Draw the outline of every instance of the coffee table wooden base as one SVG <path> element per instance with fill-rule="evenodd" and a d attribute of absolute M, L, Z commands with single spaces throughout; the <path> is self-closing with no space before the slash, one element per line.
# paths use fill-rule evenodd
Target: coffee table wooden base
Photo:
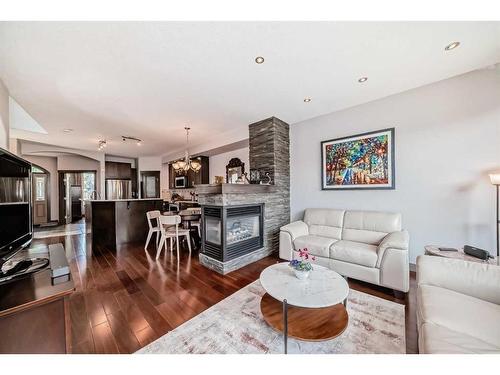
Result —
<path fill-rule="evenodd" d="M 335 338 L 341 334 L 346 329 L 348 322 L 348 315 L 345 307 L 342 303 L 333 306 L 322 308 L 304 308 L 288 305 L 288 336 L 298 339 L 308 341 L 323 341 Z M 283 332 L 283 303 L 275 299 L 266 293 L 262 298 L 261 303 L 261 311 L 266 322 L 272 327 L 280 332 Z"/>

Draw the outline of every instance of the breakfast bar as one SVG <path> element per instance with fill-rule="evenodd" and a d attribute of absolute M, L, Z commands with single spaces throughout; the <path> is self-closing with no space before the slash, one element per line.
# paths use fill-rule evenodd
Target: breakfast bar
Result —
<path fill-rule="evenodd" d="M 127 199 L 105 200 L 92 200 L 86 201 L 86 219 L 87 227 L 91 228 L 92 238 L 92 245 L 94 249 L 98 249 L 102 247 L 113 250 L 119 250 L 121 246 L 128 243 L 145 242 L 148 231 L 148 224 L 146 218 L 146 212 L 154 210 L 162 210 L 163 200 L 155 198 L 148 199 Z"/>

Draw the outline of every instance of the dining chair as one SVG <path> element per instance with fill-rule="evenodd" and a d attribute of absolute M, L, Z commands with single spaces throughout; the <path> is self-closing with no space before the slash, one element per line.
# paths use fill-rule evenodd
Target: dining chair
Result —
<path fill-rule="evenodd" d="M 163 247 L 167 248 L 167 240 L 170 239 L 170 251 L 173 252 L 173 241 L 175 240 L 176 244 L 177 256 L 179 259 L 179 237 L 185 236 L 187 240 L 189 252 L 191 255 L 191 245 L 190 230 L 188 229 L 179 228 L 179 224 L 181 223 L 181 217 L 178 215 L 160 215 L 159 220 L 160 229 L 161 233 L 160 243 L 158 247 L 156 259 L 159 259 Z"/>
<path fill-rule="evenodd" d="M 199 221 L 193 221 L 189 224 L 193 227 L 196 227 L 199 236 L 201 239 L 201 216 Z M 190 207 L 192 208 L 188 208 L 185 210 L 191 212 L 194 214 L 201 215 L 201 207 Z"/>
<path fill-rule="evenodd" d="M 144 249 L 147 250 L 147 248 L 153 234 L 156 233 L 156 243 L 157 247 L 160 240 L 160 233 L 161 235 L 159 220 L 158 220 L 161 215 L 161 213 L 158 209 L 153 211 L 148 211 L 146 214 L 149 230 L 147 237 L 146 243 Z M 154 223 L 155 225 L 152 224 Z"/>

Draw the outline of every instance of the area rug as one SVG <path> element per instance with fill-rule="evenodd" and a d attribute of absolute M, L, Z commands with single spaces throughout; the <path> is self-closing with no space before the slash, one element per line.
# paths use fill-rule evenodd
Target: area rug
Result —
<path fill-rule="evenodd" d="M 260 309 L 260 301 L 265 292 L 257 280 L 148 345 L 137 352 L 143 354 L 174 354 L 193 353 L 234 354 L 283 353 L 283 335 L 269 327 L 263 319 Z M 292 339 L 288 340 L 288 353 L 331 354 L 377 353 L 402 354 L 406 353 L 405 336 L 405 313 L 403 305 L 381 299 L 358 291 L 350 290 L 347 306 L 349 321 L 347 329 L 337 338 L 321 342 L 309 342 Z"/>

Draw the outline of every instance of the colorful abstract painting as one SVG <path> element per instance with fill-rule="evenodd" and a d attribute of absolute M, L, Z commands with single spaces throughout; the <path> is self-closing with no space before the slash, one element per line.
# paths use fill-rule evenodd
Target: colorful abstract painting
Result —
<path fill-rule="evenodd" d="M 322 142 L 322 186 L 323 190 L 336 189 L 394 189 L 395 185 L 394 166 L 394 128 L 377 131 Z"/>

